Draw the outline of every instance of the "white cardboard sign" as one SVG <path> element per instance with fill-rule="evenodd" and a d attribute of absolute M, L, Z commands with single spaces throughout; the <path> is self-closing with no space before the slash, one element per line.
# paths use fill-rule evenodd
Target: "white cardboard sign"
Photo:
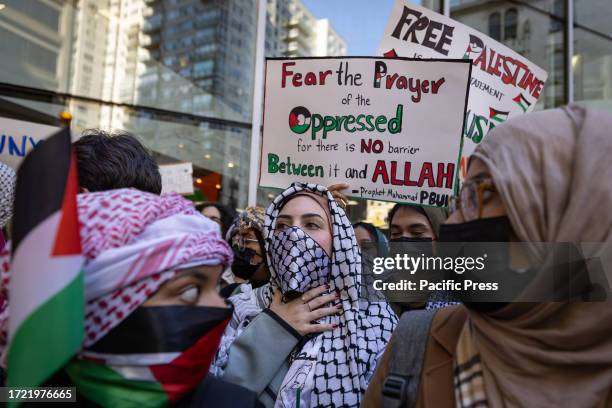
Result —
<path fill-rule="evenodd" d="M 173 192 L 181 194 L 193 194 L 194 191 L 192 173 L 193 175 L 193 166 L 191 162 L 185 162 L 183 163 L 179 163 L 160 165 L 159 168 L 162 180 L 162 193 L 168 193 Z"/>
<path fill-rule="evenodd" d="M 23 159 L 39 142 L 57 132 L 59 128 L 51 126 L 18 120 L 0 117 L 0 161 L 16 170 Z"/>
<path fill-rule="evenodd" d="M 383 37 L 378 50 L 379 55 L 395 56 L 415 58 L 444 58 L 472 60 L 473 67 L 464 133 L 463 159 L 461 165 L 462 173 L 465 174 L 465 158 L 469 157 L 489 130 L 510 118 L 533 110 L 547 79 L 547 72 L 511 49 L 474 29 L 423 7 L 417 6 L 402 0 L 396 0 Z"/>
<path fill-rule="evenodd" d="M 456 186 L 471 66 L 467 60 L 418 60 L 369 57 L 269 59 L 266 65 L 263 142 L 260 172 L 260 186 L 285 188 L 295 181 L 313 182 L 324 185 L 345 182 L 350 186 L 348 195 L 355 197 L 445 207 Z"/>

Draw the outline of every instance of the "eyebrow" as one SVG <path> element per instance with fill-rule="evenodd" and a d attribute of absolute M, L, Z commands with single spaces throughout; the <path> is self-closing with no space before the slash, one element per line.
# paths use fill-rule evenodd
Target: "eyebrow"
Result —
<path fill-rule="evenodd" d="M 189 270 L 182 272 L 179 269 L 177 276 L 170 280 L 173 281 L 177 281 L 183 278 L 187 278 L 191 277 L 202 282 L 208 281 L 209 277 L 205 274 L 201 272 L 198 272 L 197 267 L 194 267 L 194 269 Z"/>
<path fill-rule="evenodd" d="M 428 226 L 427 224 L 419 222 L 415 223 L 413 223 L 408 225 L 409 230 L 410 229 L 419 227 L 423 227 L 427 228 Z M 400 225 L 396 224 L 391 224 L 390 228 L 393 228 L 402 229 Z"/>
<path fill-rule="evenodd" d="M 423 227 L 427 228 L 429 226 L 424 223 L 412 223 L 414 224 L 410 224 L 409 227 L 410 229 L 415 228 Z"/>
<path fill-rule="evenodd" d="M 473 180 L 481 179 L 485 178 L 489 178 L 490 176 L 485 170 L 481 171 L 475 175 L 471 177 L 470 176 L 470 181 Z"/>
<path fill-rule="evenodd" d="M 314 213 L 307 213 L 305 214 L 304 214 L 300 217 L 302 218 L 317 217 L 324 221 L 325 220 L 321 215 Z"/>

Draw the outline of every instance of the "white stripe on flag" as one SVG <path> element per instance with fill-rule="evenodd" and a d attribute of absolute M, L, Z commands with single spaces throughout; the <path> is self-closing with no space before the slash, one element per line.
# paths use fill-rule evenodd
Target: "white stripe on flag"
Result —
<path fill-rule="evenodd" d="M 38 308 L 70 283 L 81 271 L 83 259 L 81 255 L 51 257 L 62 212 L 58 211 L 32 229 L 22 241 L 14 254 L 12 265 L 12 274 L 9 286 L 10 300 L 9 339 L 11 339 L 22 322 L 26 318 Z"/>
<path fill-rule="evenodd" d="M 80 354 L 85 358 L 95 359 L 104 361 L 106 365 L 120 366 L 125 365 L 141 365 L 148 366 L 153 365 L 166 364 L 172 361 L 180 355 L 180 352 L 141 353 L 127 354 L 98 353 L 90 351 L 84 351 Z"/>
<path fill-rule="evenodd" d="M 145 366 L 108 366 L 112 369 L 122 375 L 125 379 L 143 381 L 148 381 L 157 382 L 157 380 L 150 371 L 149 367 Z"/>

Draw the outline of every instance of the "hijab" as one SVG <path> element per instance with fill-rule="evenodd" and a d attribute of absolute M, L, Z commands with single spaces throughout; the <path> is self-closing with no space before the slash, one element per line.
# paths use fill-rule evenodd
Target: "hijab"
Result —
<path fill-rule="evenodd" d="M 376 248 L 378 256 L 387 256 L 388 252 L 388 240 L 386 236 L 376 227 L 373 224 L 365 222 L 358 222 L 353 225 L 354 228 L 361 227 L 365 229 L 368 232 L 370 236 L 374 238 L 374 243 L 376 244 Z M 362 251 L 363 254 L 363 248 Z"/>
<path fill-rule="evenodd" d="M 226 240 L 231 243 L 232 238 L 239 233 L 244 233 L 250 230 L 253 230 L 260 234 L 263 234 L 263 226 L 265 218 L 265 209 L 261 207 L 252 206 L 248 207 L 235 218 L 226 235 Z"/>
<path fill-rule="evenodd" d="M 272 264 L 270 249 L 272 245 L 277 217 L 288 200 L 300 195 L 312 196 L 329 214 L 332 236 L 331 268 L 329 278 L 330 291 L 339 291 L 343 311 L 341 315 L 323 318 L 320 323 L 337 323 L 336 328 L 308 340 L 302 347 L 302 353 L 312 353 L 316 358 L 312 373 L 311 389 L 301 390 L 310 393 L 310 407 L 333 406 L 354 407 L 358 406 L 379 358 L 389 340 L 397 321 L 394 313 L 386 302 L 367 301 L 361 294 L 361 257 L 352 226 L 344 210 L 340 207 L 326 188 L 317 184 L 294 183 L 280 194 L 267 209 L 264 227 L 264 237 L 268 264 Z M 265 294 L 257 290 L 252 295 L 247 293 L 230 298 L 243 319 L 250 314 L 261 312 L 261 308 L 270 306 L 273 289 L 281 287 L 280 276 L 272 268 L 270 285 L 260 289 L 265 290 Z M 280 400 L 283 389 L 292 385 L 291 374 L 300 375 L 300 368 L 294 362 L 281 387 Z M 247 299 L 256 299 L 249 303 Z"/>
<path fill-rule="evenodd" d="M 585 258 L 596 258 L 612 247 L 612 163 L 611 116 L 577 106 L 568 107 L 532 113 L 509 121 L 493 129 L 473 155 L 486 164 L 507 211 L 513 229 L 519 239 L 530 244 L 531 257 L 537 261 L 545 261 L 550 255 L 539 242 L 595 243 L 583 247 Z M 455 377 L 456 385 L 460 387 L 467 376 L 482 376 L 468 400 L 456 388 L 457 406 L 469 406 L 484 397 L 491 406 L 509 407 L 522 406 L 610 406 L 612 402 L 612 343 L 612 308 L 609 303 L 591 302 L 558 303 L 513 303 L 492 314 L 471 311 L 458 343 L 456 365 L 465 374 L 464 378 Z M 551 276 L 540 274 L 534 278 L 533 285 L 538 285 Z"/>

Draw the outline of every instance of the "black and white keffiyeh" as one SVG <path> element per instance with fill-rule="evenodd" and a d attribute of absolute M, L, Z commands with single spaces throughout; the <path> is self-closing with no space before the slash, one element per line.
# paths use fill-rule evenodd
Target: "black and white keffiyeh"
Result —
<path fill-rule="evenodd" d="M 4 227 L 8 222 L 12 216 L 15 191 L 16 177 L 15 171 L 10 167 L 0 162 L 0 227 Z"/>
<path fill-rule="evenodd" d="M 336 329 L 321 334 L 321 348 L 319 352 L 314 374 L 314 388 L 311 394 L 311 407 L 334 406 L 350 407 L 359 405 L 361 398 L 367 387 L 368 380 L 374 372 L 378 356 L 383 352 L 397 321 L 395 314 L 386 302 L 369 302 L 360 298 L 361 270 L 361 256 L 352 226 L 345 212 L 337 203 L 326 187 L 314 184 L 295 183 L 276 198 L 267 211 L 264 227 L 264 236 L 269 260 L 276 220 L 282 207 L 289 197 L 302 192 L 311 192 L 327 198 L 332 223 L 332 247 L 331 268 L 329 280 L 330 290 L 339 290 L 343 313 L 338 317 L 339 323 Z M 280 288 L 279 278 L 273 269 L 271 275 L 271 284 Z"/>
<path fill-rule="evenodd" d="M 272 262 L 271 265 L 277 277 L 276 282 L 280 288 L 282 293 L 286 294 L 293 291 L 303 293 L 312 288 L 324 285 L 329 281 L 330 259 L 321 246 L 300 228 L 296 227 L 290 227 L 271 237 L 268 253 Z"/>
<path fill-rule="evenodd" d="M 271 254 L 277 241 L 274 237 L 276 220 L 285 202 L 294 195 L 300 193 L 313 193 L 326 198 L 331 218 L 332 234 L 332 251 L 329 278 L 330 291 L 339 291 L 343 313 L 323 319 L 319 323 L 334 323 L 338 326 L 332 331 L 325 332 L 305 344 L 299 354 L 313 354 L 317 356 L 313 366 L 313 373 L 305 383 L 297 383 L 300 391 L 309 396 L 310 407 L 327 407 L 332 406 L 357 407 L 387 343 L 397 322 L 396 316 L 385 301 L 372 302 L 360 297 L 361 277 L 361 256 L 351 223 L 343 210 L 324 186 L 313 184 L 295 183 L 277 197 L 267 210 L 263 232 L 269 265 L 273 265 Z M 270 284 L 229 299 L 235 304 L 234 320 L 230 325 L 235 329 L 230 329 L 227 337 L 222 340 L 222 349 L 229 348 L 228 341 L 232 341 L 239 333 L 239 328 L 244 325 L 237 320 L 247 319 L 257 309 L 269 306 L 273 288 L 286 288 L 286 276 L 280 276 L 272 267 Z M 287 387 L 291 387 L 294 380 L 285 378 L 276 406 L 287 405 L 282 400 Z M 291 365 L 305 364 L 303 359 L 296 358 Z M 289 374 L 295 373 L 296 369 L 290 369 Z"/>

